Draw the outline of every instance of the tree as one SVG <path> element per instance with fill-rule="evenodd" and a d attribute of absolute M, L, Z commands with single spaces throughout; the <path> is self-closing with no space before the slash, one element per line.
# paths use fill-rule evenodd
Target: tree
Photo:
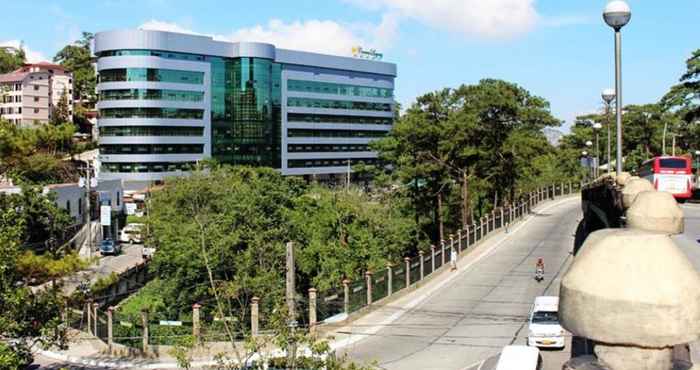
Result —
<path fill-rule="evenodd" d="M 96 77 L 92 63 L 92 59 L 90 47 L 91 43 L 94 38 L 94 34 L 87 32 L 83 32 L 81 39 L 76 41 L 72 44 L 64 46 L 56 55 L 52 60 L 60 64 L 68 70 L 73 73 L 73 99 L 77 104 L 92 106 L 96 99 L 95 89 L 96 81 Z"/>
<path fill-rule="evenodd" d="M 673 86 L 667 94 L 661 99 L 661 103 L 665 108 L 676 110 L 686 123 L 690 123 L 694 122 L 700 118 L 700 49 L 694 51 L 692 55 L 686 62 L 686 72 L 681 76 L 679 84 Z"/>
<path fill-rule="evenodd" d="M 67 91 L 68 90 L 64 89 L 55 108 L 53 112 L 52 119 L 52 123 L 55 125 L 59 125 L 65 123 L 69 123 L 70 113 L 70 109 Z"/>
<path fill-rule="evenodd" d="M 21 45 L 19 49 L 4 47 L 0 47 L 0 74 L 8 73 L 16 70 L 24 64 L 26 60 L 26 55 Z"/>

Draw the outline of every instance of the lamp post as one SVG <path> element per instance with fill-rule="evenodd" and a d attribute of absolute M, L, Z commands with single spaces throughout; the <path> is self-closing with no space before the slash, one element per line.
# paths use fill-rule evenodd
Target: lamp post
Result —
<path fill-rule="evenodd" d="M 591 164 L 591 160 L 590 155 L 587 159 L 587 164 L 589 165 L 590 169 L 590 174 L 592 178 L 595 178 L 595 168 L 594 164 L 595 163 Z M 591 149 L 593 142 L 589 140 L 585 142 L 585 144 L 587 148 Z"/>
<path fill-rule="evenodd" d="M 611 124 L 610 117 L 610 109 L 612 101 L 615 99 L 615 89 L 608 88 L 604 89 L 601 95 L 606 105 L 606 111 L 605 111 L 607 131 L 607 152 L 606 156 L 607 162 L 607 171 L 609 175 L 611 172 L 611 132 L 610 128 Z"/>
<path fill-rule="evenodd" d="M 588 152 L 584 150 L 584 151 L 581 152 L 582 156 L 585 160 L 586 165 L 589 165 L 588 156 Z"/>
<path fill-rule="evenodd" d="M 631 11 L 629 6 L 625 1 L 619 0 L 615 0 L 607 4 L 603 13 L 603 17 L 606 24 L 614 29 L 615 33 L 615 71 L 616 119 L 616 134 L 617 142 L 616 169 L 618 176 L 622 171 L 622 89 L 621 66 L 621 29 L 631 20 Z"/>
<path fill-rule="evenodd" d="M 599 166 L 600 168 L 599 161 L 600 156 L 599 137 L 599 132 L 602 127 L 603 126 L 599 123 L 594 123 L 593 126 L 592 126 L 595 132 L 596 137 L 595 166 L 594 176 L 597 178 L 599 175 Z"/>

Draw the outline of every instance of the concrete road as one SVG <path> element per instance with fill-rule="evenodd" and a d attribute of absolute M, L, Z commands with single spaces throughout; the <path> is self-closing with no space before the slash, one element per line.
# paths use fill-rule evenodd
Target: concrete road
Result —
<path fill-rule="evenodd" d="M 143 246 L 139 244 L 122 244 L 122 250 L 120 254 L 115 256 L 108 255 L 99 258 L 98 264 L 93 264 L 86 271 L 81 271 L 74 275 L 65 279 L 63 290 L 65 294 L 71 294 L 78 286 L 82 282 L 87 280 L 93 283 L 101 277 L 107 277 L 113 272 L 119 274 L 127 270 L 131 267 L 143 262 L 142 253 Z M 95 252 L 97 256 L 99 256 L 99 252 Z"/>
<path fill-rule="evenodd" d="M 506 236 L 502 235 L 494 238 L 505 238 L 495 251 L 470 268 L 458 272 L 459 276 L 449 282 L 416 307 L 406 312 L 397 320 L 362 340 L 342 349 L 353 360 L 369 364 L 373 363 L 382 369 L 433 369 L 450 370 L 478 368 L 488 370 L 496 362 L 492 360 L 481 366 L 482 361 L 496 355 L 503 346 L 510 344 L 524 344 L 527 333 L 527 315 L 535 297 L 541 295 L 558 295 L 560 274 L 570 265 L 574 231 L 581 217 L 580 202 L 576 199 L 571 199 L 548 209 L 544 208 L 531 220 L 518 230 Z M 569 344 L 565 351 L 543 351 L 545 369 L 561 369 L 561 365 L 569 358 Z M 545 280 L 540 284 L 533 280 L 535 264 L 538 257 L 545 259 Z"/>

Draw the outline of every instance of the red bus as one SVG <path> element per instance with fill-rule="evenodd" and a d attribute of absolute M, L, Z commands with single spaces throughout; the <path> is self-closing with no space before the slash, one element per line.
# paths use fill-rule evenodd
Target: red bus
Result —
<path fill-rule="evenodd" d="M 640 177 L 649 180 L 654 186 L 656 190 L 668 192 L 672 194 L 679 202 L 683 202 L 692 196 L 692 175 L 691 160 L 687 157 L 662 156 L 660 157 L 655 157 L 643 163 L 638 171 Z"/>

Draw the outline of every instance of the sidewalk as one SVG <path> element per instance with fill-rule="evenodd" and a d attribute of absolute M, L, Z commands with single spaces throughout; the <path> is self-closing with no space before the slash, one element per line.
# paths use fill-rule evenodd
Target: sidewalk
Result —
<path fill-rule="evenodd" d="M 335 337 L 330 343 L 332 350 L 339 350 L 362 339 L 401 317 L 404 312 L 418 305 L 469 268 L 498 249 L 505 241 L 518 236 L 519 231 L 533 219 L 534 215 L 528 215 L 522 220 L 510 226 L 507 234 L 503 229 L 494 232 L 473 248 L 463 253 L 458 262 L 458 272 L 451 271 L 447 268 L 437 274 L 428 281 L 387 304 L 379 306 L 351 323 L 327 324 L 318 327 L 321 332 L 328 332 Z M 176 361 L 170 354 L 162 353 L 158 359 L 115 358 L 105 354 L 106 344 L 93 337 L 81 332 L 67 351 L 37 350 L 38 355 L 54 360 L 85 366 L 93 366 L 105 368 L 161 369 L 173 369 L 178 368 Z M 535 213 L 545 211 L 562 203 L 578 200 L 576 196 L 567 196 L 544 202 L 533 209 Z M 199 358 L 192 361 L 192 368 L 217 365 L 213 358 Z M 359 327 L 362 333 L 357 333 Z"/>

